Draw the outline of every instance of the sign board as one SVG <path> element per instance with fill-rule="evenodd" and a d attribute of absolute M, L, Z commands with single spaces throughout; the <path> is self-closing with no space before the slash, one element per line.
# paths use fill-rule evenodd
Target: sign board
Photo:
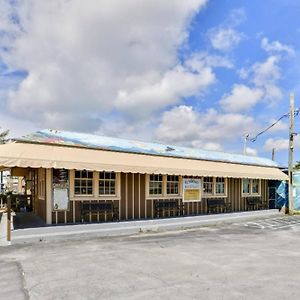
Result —
<path fill-rule="evenodd" d="M 188 178 L 183 178 L 183 202 L 196 202 L 201 201 L 201 181 L 200 179 Z"/>
<path fill-rule="evenodd" d="M 56 188 L 54 188 L 53 191 L 53 199 L 54 207 L 53 205 L 54 210 L 68 210 L 69 208 L 69 196 L 68 189 Z"/>
<path fill-rule="evenodd" d="M 64 169 L 53 169 L 52 175 L 52 179 L 53 201 L 53 210 L 57 211 L 58 210 L 68 210 L 69 208 L 69 181 L 68 170 Z"/>

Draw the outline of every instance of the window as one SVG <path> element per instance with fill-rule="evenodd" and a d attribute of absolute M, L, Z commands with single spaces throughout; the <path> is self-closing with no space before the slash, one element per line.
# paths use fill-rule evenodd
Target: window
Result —
<path fill-rule="evenodd" d="M 167 178 L 167 195 L 179 195 L 179 176 L 172 175 L 168 175 Z"/>
<path fill-rule="evenodd" d="M 260 180 L 258 179 L 243 179 L 242 182 L 242 194 L 245 195 L 256 195 L 256 196 L 260 194 Z"/>
<path fill-rule="evenodd" d="M 116 173 L 114 172 L 100 172 L 99 177 L 99 195 L 116 195 Z"/>
<path fill-rule="evenodd" d="M 149 194 L 152 195 L 162 195 L 163 177 L 162 175 L 151 174 L 150 176 L 149 187 Z"/>
<path fill-rule="evenodd" d="M 216 194 L 223 195 L 225 194 L 225 178 L 217 177 L 216 179 L 216 183 L 215 190 Z"/>
<path fill-rule="evenodd" d="M 243 179 L 243 194 L 250 194 L 250 179 Z"/>
<path fill-rule="evenodd" d="M 92 171 L 88 171 L 84 170 L 82 171 L 75 171 L 75 178 L 74 191 L 75 195 L 93 195 L 93 173 Z"/>
<path fill-rule="evenodd" d="M 212 195 L 213 193 L 213 177 L 204 177 L 203 184 L 204 194 L 208 195 Z"/>
<path fill-rule="evenodd" d="M 257 179 L 252 179 L 252 194 L 259 194 L 259 180 Z"/>
<path fill-rule="evenodd" d="M 227 191 L 226 188 L 226 179 L 222 177 L 204 177 L 203 180 L 203 190 L 204 196 L 226 196 Z"/>

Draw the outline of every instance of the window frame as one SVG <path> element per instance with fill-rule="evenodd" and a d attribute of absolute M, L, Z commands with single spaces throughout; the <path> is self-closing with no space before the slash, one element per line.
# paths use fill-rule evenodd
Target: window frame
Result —
<path fill-rule="evenodd" d="M 226 195 L 227 197 L 227 187 L 226 189 L 227 185 L 226 178 L 224 177 L 214 177 L 215 184 L 214 188 L 214 192 L 216 196 L 221 196 L 219 197 Z M 220 183 L 224 184 L 224 193 L 217 193 L 217 184 Z M 221 178 L 225 180 L 222 182 L 217 182 L 217 178 Z"/>
<path fill-rule="evenodd" d="M 257 196 L 255 195 L 260 195 L 261 194 L 260 189 L 260 180 L 259 179 L 252 179 L 251 182 L 251 194 Z M 258 189 L 257 193 L 254 193 L 253 190 L 253 182 L 256 180 L 257 180 L 258 185 L 257 183 L 257 189 Z"/>
<path fill-rule="evenodd" d="M 147 189 L 149 197 L 154 198 L 161 198 L 165 196 L 164 183 L 164 179 L 165 181 L 164 175 L 160 174 L 148 174 L 148 181 L 147 179 L 148 185 Z M 150 191 L 150 184 L 151 180 L 150 179 L 151 175 L 157 176 L 155 175 L 162 176 L 162 180 L 160 181 L 152 181 L 155 182 L 161 182 L 161 194 L 151 194 Z"/>
<path fill-rule="evenodd" d="M 95 173 L 94 171 L 86 170 L 74 170 L 73 190 L 73 193 L 75 197 L 94 197 L 95 195 Z M 85 193 L 87 194 L 79 194 L 75 193 L 76 184 L 75 186 L 76 179 L 77 180 L 91 180 L 92 182 L 92 192 L 91 194 Z M 89 177 L 83 178 L 79 178 L 81 179 L 76 178 L 76 171 L 83 172 L 81 171 L 91 172 L 93 176 L 92 179 L 88 178 Z"/>
<path fill-rule="evenodd" d="M 210 176 L 206 176 L 202 177 L 202 187 L 203 197 L 209 197 L 214 195 L 214 177 Z M 204 188 L 204 184 L 207 183 L 211 184 L 212 188 L 211 189 L 211 193 L 209 193 L 205 192 Z M 211 181 L 204 181 L 204 178 L 210 178 L 213 180 Z"/>
<path fill-rule="evenodd" d="M 146 199 L 180 199 L 182 196 L 182 176 L 178 175 L 179 179 L 179 185 L 178 194 L 167 194 L 167 176 L 169 175 L 157 174 L 146 174 L 145 178 L 146 184 L 145 183 L 146 189 L 145 188 Z M 150 194 L 150 175 L 162 175 L 162 194 Z M 171 175 L 172 176 L 175 174 Z"/>
<path fill-rule="evenodd" d="M 105 197 L 105 198 L 110 197 L 116 197 L 117 195 L 117 188 L 118 182 L 117 173 L 112 171 L 100 171 L 99 173 L 98 171 L 98 176 L 97 180 L 98 186 L 98 191 L 97 195 L 102 198 Z M 114 194 L 100 194 L 100 181 L 110 181 L 108 182 L 114 181 L 114 190 L 115 190 Z M 100 174 L 102 173 L 114 173 L 115 175 L 115 179 L 106 179 L 108 178 L 103 179 L 99 178 L 101 177 Z"/>
<path fill-rule="evenodd" d="M 166 176 L 166 180 L 165 193 L 167 197 L 179 196 L 180 194 L 180 176 L 178 175 L 164 175 Z M 173 183 L 176 182 L 178 183 L 178 193 L 173 194 L 175 193 L 173 193 L 169 194 L 168 191 L 168 183 Z M 176 176 L 178 177 L 178 181 L 176 181 L 172 180 L 168 181 L 168 176 Z"/>
<path fill-rule="evenodd" d="M 245 197 L 260 197 L 261 195 L 261 179 L 254 178 L 242 178 L 241 182 L 241 186 L 242 196 Z M 249 180 L 249 193 L 244 193 L 243 186 L 243 181 L 247 179 Z M 254 180 L 258 180 L 258 193 L 253 193 L 253 182 Z"/>
<path fill-rule="evenodd" d="M 228 192 L 228 181 L 226 177 L 222 177 L 218 176 L 217 177 L 209 176 L 203 176 L 202 179 L 202 194 L 203 194 L 202 198 L 226 198 L 228 195 L 227 190 Z M 212 193 L 206 193 L 204 190 L 204 179 L 205 177 L 212 178 Z M 217 178 L 224 178 L 224 193 L 221 194 L 216 192 L 217 182 Z"/>
<path fill-rule="evenodd" d="M 81 201 L 86 199 L 90 201 L 93 200 L 93 201 L 102 200 L 120 200 L 121 190 L 121 173 L 119 172 L 115 172 L 116 176 L 116 194 L 114 195 L 100 195 L 99 192 L 99 184 L 98 186 L 99 179 L 99 175 L 101 171 L 93 171 L 93 194 L 91 195 L 85 195 L 75 194 L 75 170 L 70 170 L 70 200 L 73 201 L 77 201 L 75 200 Z M 105 171 L 107 170 L 102 170 Z M 111 171 L 106 171 L 109 172 Z"/>

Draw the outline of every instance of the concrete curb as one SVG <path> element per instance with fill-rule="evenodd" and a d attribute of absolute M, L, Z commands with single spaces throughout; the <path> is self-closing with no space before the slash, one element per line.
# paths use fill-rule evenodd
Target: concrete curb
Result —
<path fill-rule="evenodd" d="M 206 226 L 216 225 L 222 223 L 230 223 L 265 217 L 275 217 L 281 214 L 276 210 L 262 210 L 260 211 L 242 212 L 225 214 L 209 215 L 195 216 L 176 218 L 159 219 L 121 222 L 117 223 L 102 223 L 53 226 L 16 230 L 12 232 L 12 244 L 29 243 L 54 240 L 83 238 L 90 237 L 109 237 L 139 234 L 139 233 L 171 231 L 188 229 Z"/>

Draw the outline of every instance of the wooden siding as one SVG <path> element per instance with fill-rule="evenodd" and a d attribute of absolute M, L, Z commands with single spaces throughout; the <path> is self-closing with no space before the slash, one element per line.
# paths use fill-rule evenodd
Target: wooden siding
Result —
<path fill-rule="evenodd" d="M 37 198 L 36 203 L 36 214 L 39 216 L 46 222 L 46 202 L 47 201 L 43 200 Z"/>
<path fill-rule="evenodd" d="M 127 220 L 148 219 L 155 218 L 154 203 L 155 200 L 146 198 L 147 193 L 146 174 L 120 173 L 120 199 L 108 200 L 96 199 L 94 198 L 90 200 L 88 198 L 78 199 L 71 199 L 70 206 L 68 211 L 52 211 L 52 224 L 67 223 L 79 223 L 82 221 L 81 214 L 81 202 L 84 201 L 98 202 L 105 201 L 113 201 L 114 206 L 119 210 L 119 220 Z M 227 196 L 225 200 L 227 203 L 231 203 L 232 211 L 243 211 L 247 209 L 244 196 L 242 197 L 242 179 L 227 178 Z M 207 198 L 202 198 L 202 202 L 184 203 L 185 215 L 190 216 L 194 215 L 207 214 Z M 111 214 L 92 214 L 84 216 L 84 222 L 102 222 L 111 220 Z M 44 220 L 46 220 L 46 207 L 47 201 L 39 199 L 40 200 L 35 201 L 35 212 Z M 261 197 L 263 202 L 267 202 L 267 180 L 261 180 Z M 167 212 L 164 217 L 173 216 Z M 177 200 L 182 204 L 182 199 Z"/>

